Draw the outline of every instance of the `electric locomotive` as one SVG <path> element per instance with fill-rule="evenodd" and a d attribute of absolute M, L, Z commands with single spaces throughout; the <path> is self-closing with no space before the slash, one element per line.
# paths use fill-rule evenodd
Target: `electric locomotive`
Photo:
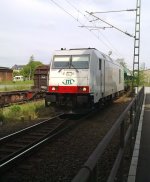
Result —
<path fill-rule="evenodd" d="M 124 71 L 122 66 L 103 53 L 99 51 L 94 48 L 80 48 L 82 49 L 59 50 L 54 52 L 50 66 L 48 85 L 48 91 L 45 98 L 45 102 L 46 106 L 52 105 L 56 108 L 60 107 L 63 108 L 69 108 L 72 110 L 76 110 L 89 109 L 94 107 L 98 105 L 105 100 L 110 99 L 116 96 L 120 92 L 124 89 Z"/>

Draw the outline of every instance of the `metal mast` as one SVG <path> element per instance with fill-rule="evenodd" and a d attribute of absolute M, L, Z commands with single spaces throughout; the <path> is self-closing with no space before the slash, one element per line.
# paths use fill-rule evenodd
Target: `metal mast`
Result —
<path fill-rule="evenodd" d="M 133 73 L 132 88 L 134 87 L 138 87 L 139 85 L 139 63 L 140 47 L 140 20 L 141 4 L 141 0 L 137 0 L 136 9 L 136 15 L 135 28 L 135 32 L 134 47 L 133 65 Z"/>

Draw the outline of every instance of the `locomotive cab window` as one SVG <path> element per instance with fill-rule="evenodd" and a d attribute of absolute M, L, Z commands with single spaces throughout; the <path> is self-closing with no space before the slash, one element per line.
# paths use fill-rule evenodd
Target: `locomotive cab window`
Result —
<path fill-rule="evenodd" d="M 65 68 L 69 68 L 70 60 L 70 56 L 54 56 L 54 58 L 52 68 L 57 69 Z"/>
<path fill-rule="evenodd" d="M 99 59 L 99 70 L 101 70 L 101 65 L 102 61 L 103 60 Z"/>
<path fill-rule="evenodd" d="M 76 55 L 70 56 L 71 55 L 67 56 L 54 56 L 52 67 L 54 69 L 71 69 L 69 68 L 75 69 L 73 68 L 78 69 L 88 69 L 89 67 L 89 55 Z"/>
<path fill-rule="evenodd" d="M 89 55 L 85 55 L 81 56 L 82 55 L 78 56 L 72 56 L 71 67 L 71 68 L 82 69 L 88 69 L 89 67 Z"/>

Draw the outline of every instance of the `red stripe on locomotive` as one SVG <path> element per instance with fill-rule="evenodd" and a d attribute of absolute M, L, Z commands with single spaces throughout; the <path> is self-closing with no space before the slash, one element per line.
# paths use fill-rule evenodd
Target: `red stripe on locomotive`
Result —
<path fill-rule="evenodd" d="M 89 86 L 49 86 L 48 89 L 49 92 L 54 93 L 70 93 L 74 94 L 75 93 L 89 93 Z"/>

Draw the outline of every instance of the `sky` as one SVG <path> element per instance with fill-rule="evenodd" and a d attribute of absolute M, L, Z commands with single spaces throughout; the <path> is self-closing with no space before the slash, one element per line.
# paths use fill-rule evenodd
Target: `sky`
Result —
<path fill-rule="evenodd" d="M 90 21 L 96 19 L 86 12 L 100 12 L 116 10 L 136 9 L 136 0 L 68 0 L 0 0 L 0 66 L 11 67 L 16 64 L 20 65 L 24 65 L 28 63 L 31 55 L 33 55 L 35 60 L 43 62 L 45 64 L 49 64 L 52 56 L 53 51 L 63 48 L 69 49 L 72 48 L 89 48 L 87 47 L 95 48 L 107 54 L 111 51 L 112 53 L 111 57 L 115 59 L 124 59 L 128 66 L 128 67 L 132 69 L 133 62 L 134 38 L 131 37 L 113 28 L 97 29 L 91 27 L 108 27 L 108 25 L 103 23 L 100 21 Z M 148 15 L 149 13 L 150 1 L 145 1 L 141 0 L 141 25 L 140 58 L 140 64 L 145 63 L 145 68 L 150 68 L 149 39 L 150 41 L 150 23 Z M 96 13 L 95 15 L 122 30 L 132 35 L 135 35 L 135 11 L 125 11 L 118 13 Z M 87 28 L 88 25 L 92 28 Z M 80 27 L 85 26 L 87 27 Z"/>

